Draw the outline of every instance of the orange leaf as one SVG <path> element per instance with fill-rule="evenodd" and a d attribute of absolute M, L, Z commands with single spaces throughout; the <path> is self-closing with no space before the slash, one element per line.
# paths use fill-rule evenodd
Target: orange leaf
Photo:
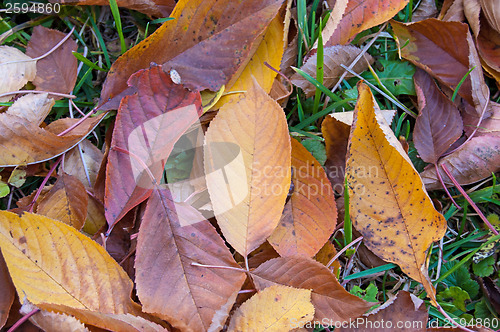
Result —
<path fill-rule="evenodd" d="M 207 185 L 217 221 L 226 239 L 237 252 L 245 257 L 269 237 L 279 222 L 290 185 L 290 140 L 285 115 L 280 106 L 254 81 L 254 85 L 249 88 L 242 99 L 224 105 L 212 121 L 206 134 L 205 147 L 205 171 L 207 175 Z"/>
<path fill-rule="evenodd" d="M 304 255 L 310 257 L 314 256 L 326 242 L 335 228 L 337 217 L 335 198 L 330 184 L 322 167 L 306 148 L 296 140 L 292 138 L 291 142 L 292 150 L 292 157 L 291 161 L 293 170 L 292 181 L 294 188 L 290 201 L 286 204 L 284 213 L 277 227 L 269 238 L 269 242 L 281 256 Z"/>
<path fill-rule="evenodd" d="M 352 126 L 347 160 L 346 175 L 350 200 L 349 204 L 350 216 L 355 227 L 363 236 L 365 245 L 373 252 L 384 260 L 398 264 L 405 273 L 422 284 L 433 301 L 435 300 L 435 292 L 427 275 L 426 252 L 432 242 L 439 240 L 446 232 L 446 221 L 442 215 L 436 211 L 423 185 L 422 181 L 406 153 L 383 117 L 368 86 L 362 83 L 358 85 L 359 96 L 355 111 L 355 120 Z"/>
<path fill-rule="evenodd" d="M 205 331 L 210 328 L 223 327 L 226 318 L 246 277 L 245 273 L 223 268 L 208 268 L 191 265 L 195 263 L 239 268 L 225 244 L 211 224 L 196 209 L 182 203 L 174 203 L 167 190 L 155 190 L 148 202 L 139 232 L 135 267 L 136 275 L 137 292 L 143 306 L 143 310 L 168 321 L 174 326 L 185 331 Z M 221 321 L 213 322 L 215 314 Z"/>
<path fill-rule="evenodd" d="M 312 290 L 311 300 L 316 310 L 314 320 L 319 321 L 325 320 L 336 322 L 348 321 L 361 315 L 373 305 L 346 291 L 340 284 L 330 270 L 320 263 L 309 258 L 294 256 L 295 257 L 278 258 L 272 259 L 262 264 L 251 273 L 255 286 L 259 290 L 277 284 Z"/>
<path fill-rule="evenodd" d="M 118 7 L 123 7 L 143 13 L 147 15 L 157 17 L 159 18 L 168 17 L 175 5 L 175 0 L 116 0 Z M 60 3 L 65 4 L 82 6 L 83 5 L 109 6 L 109 0 L 51 0 L 50 3 Z"/>

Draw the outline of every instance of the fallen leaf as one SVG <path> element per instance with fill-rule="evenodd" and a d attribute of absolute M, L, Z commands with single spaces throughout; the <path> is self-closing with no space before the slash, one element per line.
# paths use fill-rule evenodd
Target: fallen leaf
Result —
<path fill-rule="evenodd" d="M 472 112 L 463 112 L 464 129 L 467 136 L 471 136 L 475 129 L 477 128 L 473 136 L 500 136 L 500 104 L 490 101 L 487 109 L 485 113 L 482 117 L 479 127 L 477 125 L 479 122 L 479 117 L 476 113 Z"/>
<path fill-rule="evenodd" d="M 387 331 L 394 331 L 394 330 L 410 332 L 412 331 L 416 332 L 424 331 L 428 321 L 428 315 L 424 301 L 412 294 L 404 290 L 400 290 L 395 297 L 389 300 L 368 314 L 357 320 L 356 328 L 346 327 L 341 327 L 338 332 L 370 332 L 374 330 Z"/>
<path fill-rule="evenodd" d="M 497 1 L 493 0 L 479 0 L 481 4 L 481 7 L 489 23 L 496 31 L 500 33 L 500 5 Z"/>
<path fill-rule="evenodd" d="M 231 79 L 238 70 L 243 69 L 259 43 L 267 26 L 276 15 L 282 4 L 282 0 L 265 0 L 255 1 L 249 0 L 239 3 L 229 0 L 194 1 L 180 0 L 170 16 L 175 19 L 166 22 L 150 36 L 122 55 L 112 66 L 103 87 L 101 97 L 101 104 L 105 103 L 125 90 L 128 77 L 136 71 L 149 67 L 151 62 L 163 64 L 166 72 L 175 69 L 180 76 L 182 84 L 189 88 L 200 91 L 206 89 L 217 91 L 223 85 L 232 85 Z"/>
<path fill-rule="evenodd" d="M 314 314 L 315 309 L 311 302 L 311 290 L 305 289 L 300 289 L 279 285 L 273 285 L 263 290 L 242 304 L 233 315 L 231 321 L 228 331 L 238 331 L 242 332 L 253 331 L 288 331 L 296 327 L 303 325 L 311 320 Z"/>
<path fill-rule="evenodd" d="M 341 322 L 348 321 L 361 315 L 365 312 L 373 305 L 346 291 L 340 284 L 330 270 L 320 263 L 312 259 L 304 257 L 295 256 L 272 259 L 262 264 L 250 273 L 258 291 L 276 284 L 312 290 L 311 300 L 315 308 L 314 319 L 316 321 L 328 320 L 328 322 Z"/>
<path fill-rule="evenodd" d="M 44 331 L 61 331 L 84 332 L 89 332 L 85 325 L 73 316 L 42 310 L 27 301 L 24 302 L 22 306 L 20 311 L 23 315 L 27 315 L 34 311 L 38 309 L 39 311 L 32 315 L 29 319 L 34 325 L 38 327 Z"/>
<path fill-rule="evenodd" d="M 350 198 L 349 205 L 350 216 L 354 226 L 364 237 L 363 242 L 370 250 L 384 260 L 398 264 L 407 275 L 424 285 L 428 295 L 435 305 L 435 291 L 427 275 L 426 252 L 432 242 L 439 240 L 446 232 L 446 221 L 442 215 L 436 211 L 415 168 L 380 112 L 369 87 L 362 83 L 358 87 L 359 98 L 355 110 L 354 122 L 352 126 L 346 165 L 346 176 Z"/>
<path fill-rule="evenodd" d="M 328 240 L 315 256 L 314 259 L 322 264 L 326 266 L 335 255 L 337 255 L 337 250 L 336 250 L 334 245 L 329 241 Z M 333 269 L 333 273 L 336 277 L 337 276 L 341 268 L 340 262 L 336 259 L 331 265 Z"/>
<path fill-rule="evenodd" d="M 221 329 L 226 319 L 246 276 L 244 272 L 221 268 L 193 266 L 192 263 L 233 268 L 239 268 L 225 244 L 212 225 L 200 213 L 190 206 L 180 203 L 174 203 L 168 190 L 155 190 L 149 200 L 140 226 L 135 264 L 137 292 L 143 306 L 143 310 L 166 320 L 174 326 L 185 331 L 206 331 L 216 327 L 211 325 L 215 314 L 225 315 Z"/>
<path fill-rule="evenodd" d="M 419 4 L 415 11 L 413 12 L 412 17 L 412 21 L 415 22 L 420 21 L 425 19 L 434 18 L 437 16 L 438 12 L 435 1 L 433 0 L 422 0 Z"/>
<path fill-rule="evenodd" d="M 465 18 L 464 11 L 463 0 L 452 0 L 450 1 L 446 0 L 443 4 L 441 11 L 438 17 L 438 19 L 445 21 L 450 21 L 463 22 Z"/>
<path fill-rule="evenodd" d="M 28 213 L 24 213 L 21 217 L 13 213 L 5 211 L 0 211 L 0 246 L 18 295 L 22 298 L 26 297 L 32 303 L 43 308 L 40 304 L 47 303 L 65 305 L 69 307 L 118 314 L 138 311 L 137 305 L 133 303 L 130 297 L 133 284 L 121 267 L 109 255 L 105 249 L 72 227 L 44 216 Z"/>
<path fill-rule="evenodd" d="M 452 144 L 462 136 L 463 129 L 463 125 L 458 108 L 441 91 L 435 83 L 431 76 L 419 68 L 414 76 L 416 94 L 417 92 L 419 113 L 416 121 L 413 136 L 415 146 L 422 160 L 428 163 L 435 163 Z"/>
<path fill-rule="evenodd" d="M 98 232 L 101 228 L 107 224 L 103 204 L 95 198 L 89 195 L 88 198 L 87 212 L 87 216 L 84 224 L 82 230 L 85 233 L 93 235 Z"/>
<path fill-rule="evenodd" d="M 197 121 L 202 112 L 200 94 L 188 91 L 181 85 L 174 84 L 167 73 L 163 71 L 161 66 L 154 66 L 146 70 L 141 70 L 133 75 L 127 84 L 137 92 L 124 98 L 120 105 L 114 126 L 111 148 L 108 157 L 106 171 L 106 185 L 104 201 L 106 218 L 110 226 L 115 224 L 119 220 L 129 211 L 143 201 L 150 195 L 153 184 L 150 174 L 159 182 L 163 173 L 164 165 L 175 143 L 188 128 Z"/>
<path fill-rule="evenodd" d="M 334 194 L 324 170 L 318 162 L 301 143 L 292 138 L 291 143 L 292 150 L 291 154 L 292 176 L 292 182 L 294 186 L 294 190 L 290 199 L 286 205 L 279 224 L 268 239 L 268 241 L 282 257 L 295 255 L 314 256 L 321 248 L 329 238 L 335 228 L 337 219 L 337 213 Z"/>
<path fill-rule="evenodd" d="M 86 189 L 91 190 L 94 186 L 103 158 L 103 153 L 94 145 L 88 140 L 84 140 L 65 154 L 64 167 L 64 171 L 68 174 L 76 177 L 84 185 Z"/>
<path fill-rule="evenodd" d="M 331 89 L 338 81 L 345 70 L 341 65 L 349 66 L 352 62 L 360 53 L 361 49 L 351 45 L 337 45 L 324 48 L 324 74 L 323 85 L 329 89 Z M 312 97 L 317 89 L 308 80 L 298 73 L 296 73 L 290 78 L 293 84 L 299 87 L 306 93 L 306 97 Z M 314 78 L 316 78 L 317 58 L 317 53 L 316 53 L 309 57 L 302 67 L 299 68 Z M 372 64 L 374 60 L 368 53 L 364 53 L 364 58 L 356 63 L 352 70 L 356 72 L 363 72 L 368 68 L 367 61 Z M 348 73 L 347 78 L 352 77 L 352 75 Z"/>
<path fill-rule="evenodd" d="M 2 292 L 0 292 L 0 329 L 4 326 L 9 316 L 10 309 L 13 303 L 15 296 L 15 289 L 8 271 L 7 266 L 0 250 L 0 289 L 2 289 Z"/>
<path fill-rule="evenodd" d="M 54 219 L 58 220 L 79 230 L 83 227 L 87 214 L 88 196 L 83 185 L 76 177 L 63 173 L 62 173 L 54 185 L 46 195 L 38 202 L 37 213 L 48 217 Z"/>
<path fill-rule="evenodd" d="M 290 140 L 285 115 L 281 107 L 254 81 L 254 85 L 249 88 L 242 99 L 224 105 L 210 124 L 205 140 L 205 169 L 207 185 L 216 218 L 225 238 L 237 252 L 245 257 L 269 237 L 279 222 L 290 185 Z"/>
<path fill-rule="evenodd" d="M 12 115 L 25 119 L 28 122 L 32 123 L 37 126 L 41 124 L 47 116 L 55 103 L 54 99 L 48 97 L 48 93 L 38 94 L 31 93 L 23 96 L 18 99 L 7 109 L 6 113 Z"/>
<path fill-rule="evenodd" d="M 10 167 L 38 163 L 52 159 L 71 149 L 88 135 L 99 123 L 106 114 L 104 113 L 96 117 L 87 118 L 71 131 L 66 134 L 61 136 L 56 136 L 64 130 L 75 124 L 80 119 L 59 119 L 42 129 L 35 124 L 26 121 L 25 119 L 5 113 L 0 113 L 0 140 L 2 143 L 2 149 L 0 155 L 0 167 Z"/>
<path fill-rule="evenodd" d="M 400 10 L 404 8 L 409 0 L 349 0 L 342 18 L 331 36 L 328 40 L 324 38 L 324 45 L 327 46 L 340 45 L 348 44 L 358 33 L 383 23 L 387 21 L 397 14 Z"/>
<path fill-rule="evenodd" d="M 133 10 L 143 13 L 150 16 L 161 18 L 168 17 L 172 11 L 175 6 L 175 0 L 117 0 L 116 2 L 119 7 L 127 8 Z M 51 3 L 58 3 L 70 5 L 76 5 L 80 6 L 85 5 L 108 6 L 110 1 L 106 0 L 50 0 Z"/>
<path fill-rule="evenodd" d="M 452 153 L 440 159 L 438 164 L 441 176 L 447 188 L 454 185 L 448 178 L 442 169 L 441 165 L 445 165 L 460 185 L 464 185 L 473 183 L 481 180 L 500 170 L 500 136 L 487 135 L 483 136 L 474 137 Z M 431 166 L 420 173 L 427 190 L 433 190 L 443 188 L 437 177 L 435 166 Z"/>
<path fill-rule="evenodd" d="M 481 28 L 476 40 L 477 42 L 477 49 L 480 56 L 483 61 L 491 68 L 496 71 L 500 71 L 500 32 L 493 29 L 483 17 L 481 17 Z"/>
<path fill-rule="evenodd" d="M 32 81 L 35 77 L 37 68 L 36 63 L 32 58 L 26 55 L 16 48 L 8 46 L 0 46 L 0 94 L 8 92 L 15 92 L 24 86 L 28 81 Z M 0 97 L 0 102 L 8 102 L 13 96 Z"/>
<path fill-rule="evenodd" d="M 327 22 L 322 30 L 322 39 L 325 43 L 330 39 L 335 32 L 345 13 L 348 6 L 349 0 L 343 0 L 337 1 L 337 0 L 333 2 L 333 7 L 331 11 Z M 313 47 L 313 49 L 317 48 L 318 41 L 316 41 Z"/>
<path fill-rule="evenodd" d="M 77 50 L 77 43 L 70 38 L 53 52 L 47 56 L 37 61 L 37 70 L 33 83 L 38 90 L 68 94 L 72 91 L 76 83 L 77 75 L 78 60 L 73 56 L 72 52 Z M 35 58 L 40 56 L 46 53 L 50 50 L 65 37 L 65 34 L 56 30 L 46 28 L 40 25 L 33 27 L 33 32 L 26 49 L 26 55 Z M 62 97 L 54 96 L 53 99 L 62 99 Z"/>

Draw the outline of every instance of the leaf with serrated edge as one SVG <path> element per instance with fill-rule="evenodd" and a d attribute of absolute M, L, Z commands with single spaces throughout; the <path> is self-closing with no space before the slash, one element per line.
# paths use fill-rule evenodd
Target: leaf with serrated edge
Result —
<path fill-rule="evenodd" d="M 29 122 L 39 126 L 44 120 L 49 113 L 55 103 L 55 102 L 52 98 L 48 98 L 48 93 L 38 94 L 29 93 L 23 96 L 16 100 L 8 109 L 6 113 L 20 117 L 25 119 Z"/>
<path fill-rule="evenodd" d="M 277 284 L 312 290 L 311 300 L 316 310 L 313 318 L 318 321 L 325 319 L 335 322 L 341 322 L 356 318 L 364 313 L 373 305 L 346 291 L 340 284 L 330 270 L 320 263 L 312 259 L 304 257 L 295 256 L 293 257 L 275 258 L 264 263 L 250 273 L 257 289 L 261 290 L 272 285 Z"/>
<path fill-rule="evenodd" d="M 207 175 L 207 185 L 218 223 L 226 239 L 237 252 L 245 257 L 266 240 L 278 224 L 290 185 L 291 154 L 290 141 L 286 120 L 283 110 L 254 80 L 254 85 L 249 88 L 242 99 L 236 102 L 225 104 L 211 123 L 206 135 L 204 153 L 205 171 Z"/>
<path fill-rule="evenodd" d="M 70 307 L 117 314 L 133 312 L 137 311 L 137 306 L 130 298 L 133 286 L 132 281 L 118 264 L 102 247 L 70 226 L 44 216 L 28 213 L 24 213 L 21 217 L 13 213 L 5 211 L 0 211 L 0 247 L 20 299 L 26 296 L 29 301 L 38 306 L 44 303 L 60 304 Z"/>
<path fill-rule="evenodd" d="M 196 210 L 190 206 L 180 203 L 174 203 L 168 190 L 155 190 L 148 202 L 139 232 L 135 265 L 137 292 L 143 306 L 143 310 L 168 321 L 174 326 L 185 331 L 208 331 L 215 313 L 224 307 L 226 318 L 246 277 L 245 273 L 228 269 L 199 267 L 190 264 L 194 263 L 239 268 L 225 244 L 211 224 Z M 219 311 L 218 316 L 224 314 Z"/>
<path fill-rule="evenodd" d="M 313 318 L 315 308 L 310 302 L 311 296 L 311 290 L 303 289 L 298 289 L 281 285 L 273 285 L 256 294 L 251 298 L 241 305 L 232 317 L 228 331 L 237 331 L 241 332 L 254 331 L 266 331 L 270 332 L 287 331 L 293 328 L 294 324 L 297 327 L 302 326 Z"/>
<path fill-rule="evenodd" d="M 32 81 L 35 77 L 36 73 L 36 61 L 29 61 L 33 59 L 26 55 L 16 48 L 8 46 L 0 46 L 0 94 L 8 92 L 15 92 L 24 86 L 28 81 Z M 5 102 L 10 100 L 13 96 L 0 97 L 0 102 Z"/>
<path fill-rule="evenodd" d="M 291 160 L 293 172 L 292 179 L 294 190 L 278 225 L 270 237 L 268 241 L 281 256 L 302 255 L 312 257 L 318 252 L 333 232 L 336 226 L 337 212 L 334 194 L 325 172 L 319 163 L 303 145 L 293 138 L 291 142 L 292 150 Z"/>
<path fill-rule="evenodd" d="M 6 264 L 0 250 L 0 289 L 2 289 L 2 292 L 0 292 L 0 329 L 3 327 L 7 320 L 9 315 L 10 309 L 13 303 L 15 296 L 15 289 L 10 277 Z"/>
<path fill-rule="evenodd" d="M 426 262 L 426 252 L 432 242 L 439 240 L 446 232 L 446 221 L 442 215 L 436 211 L 417 172 L 389 126 L 383 118 L 368 86 L 362 83 L 358 85 L 359 96 L 355 111 L 354 122 L 351 128 L 351 134 L 347 157 L 346 172 L 350 200 L 349 204 L 350 216 L 354 226 L 364 237 L 363 242 L 373 252 L 384 260 L 398 264 L 407 275 L 423 284 L 431 300 L 435 302 L 435 291 L 428 277 Z"/>

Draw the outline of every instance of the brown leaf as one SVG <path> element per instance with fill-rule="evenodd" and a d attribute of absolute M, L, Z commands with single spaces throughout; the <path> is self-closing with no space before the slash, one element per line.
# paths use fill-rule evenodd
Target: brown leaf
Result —
<path fill-rule="evenodd" d="M 337 253 L 337 252 L 333 244 L 329 241 L 328 240 L 315 256 L 314 259 L 322 264 L 326 266 L 330 261 Z M 336 259 L 331 265 L 333 269 L 333 274 L 337 276 L 341 268 L 340 262 Z"/>
<path fill-rule="evenodd" d="M 246 277 L 245 273 L 228 269 L 195 266 L 191 263 L 239 268 L 223 241 L 209 222 L 193 208 L 182 203 L 174 203 L 167 190 L 155 190 L 148 202 L 139 233 L 136 258 L 136 276 L 137 292 L 143 306 L 143 310 L 168 321 L 174 326 L 185 331 L 205 331 L 211 328 L 222 327 L 227 316 Z M 212 323 L 215 314 L 225 316 L 220 321 Z"/>
<path fill-rule="evenodd" d="M 339 44 L 347 44 L 360 32 L 383 23 L 390 19 L 406 6 L 408 2 L 407 0 L 349 0 L 343 16 L 337 27 L 332 35 L 328 40 L 324 39 L 325 46 L 331 46 Z"/>
<path fill-rule="evenodd" d="M 175 5 L 175 0 L 117 0 L 117 5 L 120 7 L 126 8 L 140 12 L 150 16 L 161 18 L 168 17 L 172 11 Z M 77 5 L 79 6 L 86 5 L 109 6 L 109 0 L 50 0 L 51 3 L 58 3 L 70 5 Z"/>
<path fill-rule="evenodd" d="M 311 289 L 312 291 L 311 299 L 316 311 L 315 310 L 314 320 L 320 321 L 324 319 L 335 322 L 341 322 L 358 317 L 370 308 L 371 304 L 347 292 L 339 283 L 330 270 L 320 263 L 309 258 L 296 256 L 292 257 L 276 258 L 262 264 L 258 268 L 251 272 L 252 278 L 257 289 L 261 290 L 272 285 L 279 284 L 298 288 Z"/>
<path fill-rule="evenodd" d="M 331 183 L 333 188 L 338 194 L 343 193 L 344 189 L 344 185 L 345 165 L 347 149 L 350 132 L 350 126 L 330 116 L 328 116 L 323 120 L 321 130 L 325 140 L 326 154 L 327 158 L 325 164 L 326 173 Z"/>
<path fill-rule="evenodd" d="M 129 211 L 147 198 L 150 194 L 153 187 L 149 173 L 159 182 L 163 172 L 165 161 L 168 157 L 175 143 L 188 128 L 197 121 L 201 112 L 201 98 L 199 93 L 190 92 L 181 85 L 174 84 L 168 75 L 163 71 L 161 66 L 155 66 L 146 70 L 141 70 L 133 75 L 128 83 L 131 88 L 137 90 L 134 94 L 124 98 L 120 105 L 116 119 L 106 170 L 106 186 L 104 200 L 108 225 L 113 225 Z"/>
<path fill-rule="evenodd" d="M 25 85 L 28 81 L 32 81 L 35 77 L 36 73 L 36 61 L 28 61 L 32 58 L 26 55 L 16 48 L 8 46 L 0 46 L 0 94 L 17 91 Z M 8 102 L 13 96 L 0 97 L 0 102 Z"/>
<path fill-rule="evenodd" d="M 215 215 L 226 240 L 241 255 L 246 256 L 269 237 L 279 222 L 290 186 L 290 140 L 285 115 L 281 108 L 254 80 L 253 85 L 247 90 L 242 99 L 225 104 L 211 122 L 205 138 L 204 160 L 207 184 Z"/>
<path fill-rule="evenodd" d="M 470 112 L 464 112 L 463 114 L 464 130 L 469 137 L 472 133 L 477 127 L 477 130 L 473 136 L 500 136 L 500 104 L 490 101 L 487 110 L 483 116 L 478 128 L 479 117 L 476 113 Z"/>
<path fill-rule="evenodd" d="M 87 214 L 88 196 L 83 185 L 76 177 L 63 173 L 62 173 L 52 188 L 38 204 L 37 213 L 63 222 L 79 230 L 83 227 Z"/>
<path fill-rule="evenodd" d="M 398 264 L 404 272 L 414 279 L 423 284 L 431 301 L 435 304 L 435 291 L 427 275 L 426 253 L 431 243 L 440 239 L 446 231 L 446 220 L 434 207 L 414 166 L 380 112 L 369 87 L 362 82 L 358 86 L 359 95 L 355 110 L 355 120 L 352 126 L 346 165 L 346 178 L 348 183 L 350 216 L 354 226 L 364 237 L 363 242 L 373 252 L 384 260 Z"/>
<path fill-rule="evenodd" d="M 0 329 L 4 326 L 6 322 L 9 315 L 9 312 L 15 297 L 15 289 L 10 277 L 6 264 L 0 250 L 0 289 L 2 290 L 0 293 Z"/>
<path fill-rule="evenodd" d="M 345 71 L 340 65 L 349 66 L 362 50 L 352 45 L 337 45 L 324 48 L 324 76 L 323 85 L 330 89 L 337 83 L 340 77 Z M 298 73 L 295 73 L 291 78 L 292 83 L 300 88 L 305 92 L 307 97 L 313 96 L 316 90 L 315 86 L 311 84 L 308 80 Z M 300 69 L 316 79 L 317 57 L 317 52 L 307 59 L 305 63 Z M 364 72 L 368 67 L 367 60 L 371 65 L 374 60 L 368 53 L 364 54 L 365 59 L 362 59 L 356 63 L 352 70 L 356 72 Z M 352 75 L 348 73 L 347 78 L 352 77 Z"/>
<path fill-rule="evenodd" d="M 445 165 L 460 185 L 470 184 L 481 180 L 500 170 L 500 136 L 486 135 L 482 136 L 474 137 L 454 152 L 442 158 L 438 163 L 441 175 L 447 187 L 453 186 L 453 183 L 448 178 L 440 165 Z M 423 182 L 428 190 L 433 190 L 442 188 L 437 176 L 435 167 L 431 166 L 423 171 L 421 175 Z"/>
<path fill-rule="evenodd" d="M 126 83 L 129 76 L 140 69 L 149 67 L 151 62 L 164 64 L 164 70 L 168 73 L 172 69 L 176 70 L 181 78 L 181 82 L 188 87 L 199 91 L 205 89 L 216 91 L 224 84 L 230 85 L 230 81 L 234 74 L 244 67 L 259 43 L 267 26 L 276 15 L 282 4 L 282 0 L 247 0 L 240 3 L 229 0 L 192 1 L 182 0 L 176 6 L 171 16 L 175 20 L 167 21 L 149 37 L 128 51 L 115 62 L 110 70 L 102 91 L 101 104 L 118 95 L 127 88 Z"/>
<path fill-rule="evenodd" d="M 500 33 L 500 5 L 498 1 L 492 0 L 480 0 L 482 10 L 486 17 L 489 23 L 496 31 Z"/>
<path fill-rule="evenodd" d="M 72 175 L 79 179 L 86 188 L 90 190 L 93 188 L 103 159 L 103 153 L 94 145 L 88 140 L 84 140 L 75 147 L 66 153 L 64 163 L 64 170 L 67 174 Z"/>
<path fill-rule="evenodd" d="M 439 89 L 430 75 L 418 68 L 413 78 L 418 99 L 419 114 L 416 121 L 413 135 L 415 146 L 422 160 L 428 163 L 435 163 L 442 155 L 457 139 L 461 137 L 463 130 L 462 120 L 458 109 Z"/>
<path fill-rule="evenodd" d="M 500 33 L 492 28 L 484 18 L 485 17 L 481 16 L 481 28 L 476 40 L 477 40 L 477 49 L 482 60 L 491 68 L 496 71 L 500 71 Z"/>
<path fill-rule="evenodd" d="M 72 91 L 76 83 L 78 60 L 73 56 L 72 52 L 77 50 L 77 43 L 69 37 L 62 45 L 49 55 L 37 61 L 37 72 L 33 82 L 38 90 L 62 93 L 68 94 Z M 26 49 L 26 55 L 35 58 L 44 54 L 54 47 L 60 41 L 65 37 L 65 34 L 56 30 L 46 28 L 40 25 L 36 25 L 33 29 L 32 35 Z M 63 98 L 54 96 L 54 100 Z"/>
<path fill-rule="evenodd" d="M 369 314 L 364 316 L 362 320 L 357 320 L 362 324 L 356 324 L 356 328 L 344 327 L 340 328 L 338 332 L 370 332 L 375 329 L 379 332 L 391 332 L 395 330 L 405 332 L 420 332 L 425 331 L 428 319 L 428 315 L 424 301 L 418 298 L 414 295 L 406 291 L 401 290 L 397 293 L 396 297 L 391 299 L 373 311 Z"/>
<path fill-rule="evenodd" d="M 294 190 L 289 201 L 285 206 L 285 210 L 277 227 L 268 239 L 268 241 L 282 257 L 286 256 L 301 255 L 312 257 L 317 253 L 329 238 L 336 226 L 337 213 L 333 191 L 324 170 L 319 163 L 299 141 L 291 139 L 292 152 L 291 163 L 293 171 L 292 180 Z"/>
<path fill-rule="evenodd" d="M 391 21 L 394 32 L 399 40 L 400 45 L 404 45 L 408 41 L 408 45 L 401 49 L 401 56 L 427 72 L 439 81 L 454 90 L 462 79 L 472 67 L 475 67 L 462 84 L 458 92 L 468 103 L 476 108 L 476 112 L 480 115 L 489 97 L 488 89 L 485 83 L 475 47 L 468 29 L 468 25 L 457 22 L 445 22 L 435 19 L 429 19 L 411 24 L 403 24 L 395 21 Z"/>
<path fill-rule="evenodd" d="M 54 99 L 48 97 L 48 93 L 38 94 L 30 93 L 23 96 L 18 99 L 10 106 L 6 112 L 8 114 L 20 117 L 26 119 L 26 121 L 32 123 L 37 126 L 41 124 L 49 113 L 55 103 Z"/>
<path fill-rule="evenodd" d="M 441 9 L 438 19 L 445 21 L 451 21 L 462 22 L 465 20 L 464 11 L 463 0 L 445 0 Z"/>
<path fill-rule="evenodd" d="M 89 195 L 88 197 L 87 216 L 85 223 L 82 229 L 82 231 L 88 234 L 94 235 L 98 231 L 106 224 L 105 212 L 102 203 L 95 198 Z"/>
<path fill-rule="evenodd" d="M 79 125 L 71 131 L 61 137 L 56 135 L 80 120 L 76 119 L 59 119 L 43 129 L 32 123 L 26 121 L 25 119 L 5 113 L 0 113 L 0 142 L 2 142 L 2 149 L 0 155 L 0 167 L 16 166 L 23 164 L 33 164 L 49 160 L 69 150 L 86 137 L 88 133 L 94 129 L 106 114 L 104 113 L 96 117 L 87 118 Z"/>
<path fill-rule="evenodd" d="M 420 21 L 425 19 L 434 18 L 436 17 L 438 13 L 435 1 L 433 0 L 421 0 L 416 10 L 413 12 L 412 17 L 412 21 L 415 22 Z"/>

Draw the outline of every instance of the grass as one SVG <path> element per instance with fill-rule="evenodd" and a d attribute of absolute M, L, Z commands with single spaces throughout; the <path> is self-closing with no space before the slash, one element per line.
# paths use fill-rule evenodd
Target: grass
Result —
<path fill-rule="evenodd" d="M 4 44 L 24 49 L 29 41 L 32 27 L 40 25 L 64 31 L 76 26 L 74 36 L 78 43 L 78 51 L 73 54 L 81 62 L 77 82 L 73 92 L 76 96 L 74 102 L 85 114 L 95 106 L 99 97 L 105 75 L 114 61 L 130 47 L 127 39 L 137 44 L 169 18 L 153 20 L 144 15 L 118 8 L 115 0 L 110 0 L 110 7 L 97 7 L 61 6 L 62 10 L 58 15 L 46 16 L 30 14 L 8 16 L 3 14 L 0 23 L 0 37 Z M 323 85 L 323 52 L 321 32 L 330 12 L 321 12 L 320 0 L 297 0 L 297 10 L 299 42 L 296 71 L 316 87 L 314 97 L 309 98 L 297 87 L 285 107 L 289 128 L 293 135 L 322 142 L 321 121 L 327 115 L 333 112 L 341 112 L 354 109 L 357 93 L 355 87 L 359 77 L 344 79 L 334 92 Z M 432 192 L 431 196 L 443 206 L 442 211 L 448 222 L 448 230 L 442 242 L 434 246 L 429 255 L 429 274 L 434 280 L 438 293 L 454 282 L 450 276 L 458 274 L 474 283 L 475 278 L 473 256 L 500 238 L 482 227 L 482 222 L 456 189 L 450 188 L 451 192 L 462 210 L 457 209 L 441 191 Z M 417 283 L 405 278 L 399 267 L 392 263 L 370 268 L 354 253 L 355 249 L 350 249 L 340 259 L 345 267 L 351 256 L 354 268 L 340 280 L 350 290 L 357 286 L 364 288 L 373 283 L 377 289 L 379 301 L 386 300 L 389 293 L 393 293 L 400 289 L 408 289 L 424 297 Z M 411 142 L 416 113 L 415 97 L 410 95 L 394 95 L 383 83 L 371 67 L 367 73 L 374 78 L 376 85 L 372 85 L 375 96 L 382 109 L 399 109 L 391 125 L 396 137 L 403 136 Z M 500 214 L 500 187 L 494 175 L 479 185 L 466 187 L 470 197 L 485 214 Z M 390 36 L 382 33 L 368 49 L 368 53 L 377 58 L 399 61 L 397 44 Z M 467 312 L 461 311 L 449 301 L 443 303 L 449 315 L 455 317 L 480 318 L 478 308 L 491 307 L 486 296 L 478 292 L 467 304 Z M 6 197 L 0 200 L 0 209 L 12 208 L 16 200 L 30 193 L 40 185 L 42 178 L 29 176 L 26 182 L 20 189 L 15 189 Z M 353 242 L 353 230 L 347 209 L 343 227 L 332 239 L 339 251 Z M 315 79 L 300 69 L 306 54 L 318 41 L 318 64 Z M 89 139 L 101 149 L 106 133 L 113 120 L 112 112 Z M 48 119 L 52 120 L 69 116 L 68 101 L 57 101 Z M 400 21 L 409 22 L 418 3 L 410 0 L 408 6 L 395 17 Z M 365 37 L 378 32 L 382 26 L 378 26 L 360 34 L 352 43 L 357 43 Z M 416 167 L 421 169 L 423 163 L 416 155 L 414 147 L 410 146 L 410 156 Z M 443 318 L 442 314 L 432 308 L 429 312 L 431 319 Z M 496 267 L 491 277 L 498 278 L 498 267 Z M 499 317 L 491 309 L 489 317 Z M 1 103 L 0 106 L 8 106 L 12 103 Z M 348 207 L 348 196 L 344 200 Z M 497 88 L 491 83 L 492 90 Z M 400 276 L 405 281 L 400 283 Z"/>

